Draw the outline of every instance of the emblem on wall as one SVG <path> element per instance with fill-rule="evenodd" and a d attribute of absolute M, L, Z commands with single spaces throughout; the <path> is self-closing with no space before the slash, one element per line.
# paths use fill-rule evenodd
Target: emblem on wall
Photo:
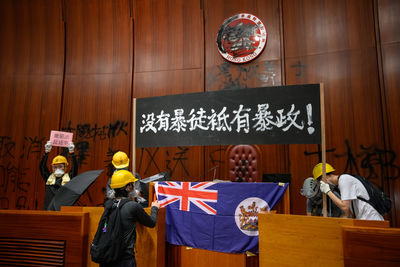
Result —
<path fill-rule="evenodd" d="M 267 41 L 267 34 L 266 29 L 262 21 L 252 14 L 244 13 L 239 13 L 225 20 L 218 31 L 217 38 L 217 45 L 219 53 L 227 60 L 234 63 L 246 63 L 256 58 L 263 50 Z"/>

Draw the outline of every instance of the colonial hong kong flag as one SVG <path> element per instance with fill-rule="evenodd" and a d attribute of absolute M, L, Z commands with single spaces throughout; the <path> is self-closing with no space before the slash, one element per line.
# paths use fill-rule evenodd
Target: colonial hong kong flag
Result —
<path fill-rule="evenodd" d="M 231 253 L 242 253 L 247 251 L 258 252 L 258 212 L 263 210 L 268 211 L 280 200 L 289 184 L 281 185 L 274 183 L 225 183 L 203 182 L 158 182 L 155 186 L 157 198 L 162 207 L 166 207 L 166 236 L 167 242 L 177 245 L 183 245 L 198 248 Z"/>

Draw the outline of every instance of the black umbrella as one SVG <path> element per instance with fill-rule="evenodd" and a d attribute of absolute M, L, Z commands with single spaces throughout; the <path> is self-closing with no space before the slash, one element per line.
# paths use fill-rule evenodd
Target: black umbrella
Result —
<path fill-rule="evenodd" d="M 56 194 L 53 198 L 48 207 L 48 210 L 54 210 L 59 211 L 61 206 L 72 206 L 87 189 L 97 178 L 103 170 L 93 170 L 82 173 L 78 175 L 72 179 L 58 190 Z"/>

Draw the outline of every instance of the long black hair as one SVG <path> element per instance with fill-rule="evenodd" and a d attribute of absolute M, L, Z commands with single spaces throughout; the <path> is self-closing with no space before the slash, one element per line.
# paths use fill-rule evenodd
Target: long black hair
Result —
<path fill-rule="evenodd" d="M 114 189 L 115 193 L 115 198 L 128 197 L 129 192 L 125 189 L 129 186 L 133 188 L 134 188 L 134 184 L 132 183 L 128 183 L 127 185 L 121 188 L 118 188 Z"/>

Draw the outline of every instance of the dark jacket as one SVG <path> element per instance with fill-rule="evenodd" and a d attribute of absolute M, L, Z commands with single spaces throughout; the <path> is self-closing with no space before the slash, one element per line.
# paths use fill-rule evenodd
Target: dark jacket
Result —
<path fill-rule="evenodd" d="M 50 172 L 47 166 L 48 153 L 45 153 L 42 158 L 41 162 L 40 163 L 40 172 L 45 184 L 45 197 L 43 209 L 48 211 L 48 207 L 51 201 L 60 187 L 61 187 L 62 177 L 56 179 L 56 183 L 53 185 L 46 185 L 46 183 L 49 177 L 52 173 L 53 172 Z M 71 168 L 69 174 L 70 179 L 72 179 L 77 175 L 78 169 L 78 163 L 76 157 L 74 153 L 70 153 L 71 161 L 72 161 Z"/>
<path fill-rule="evenodd" d="M 143 225 L 151 228 L 155 227 L 157 221 L 158 207 L 151 207 L 151 215 L 149 215 L 145 212 L 143 208 L 138 202 L 130 201 L 124 205 L 121 209 L 121 217 L 123 229 L 123 234 L 125 243 L 128 244 L 126 254 L 130 255 L 134 255 L 134 247 L 136 240 L 136 221 Z"/>

